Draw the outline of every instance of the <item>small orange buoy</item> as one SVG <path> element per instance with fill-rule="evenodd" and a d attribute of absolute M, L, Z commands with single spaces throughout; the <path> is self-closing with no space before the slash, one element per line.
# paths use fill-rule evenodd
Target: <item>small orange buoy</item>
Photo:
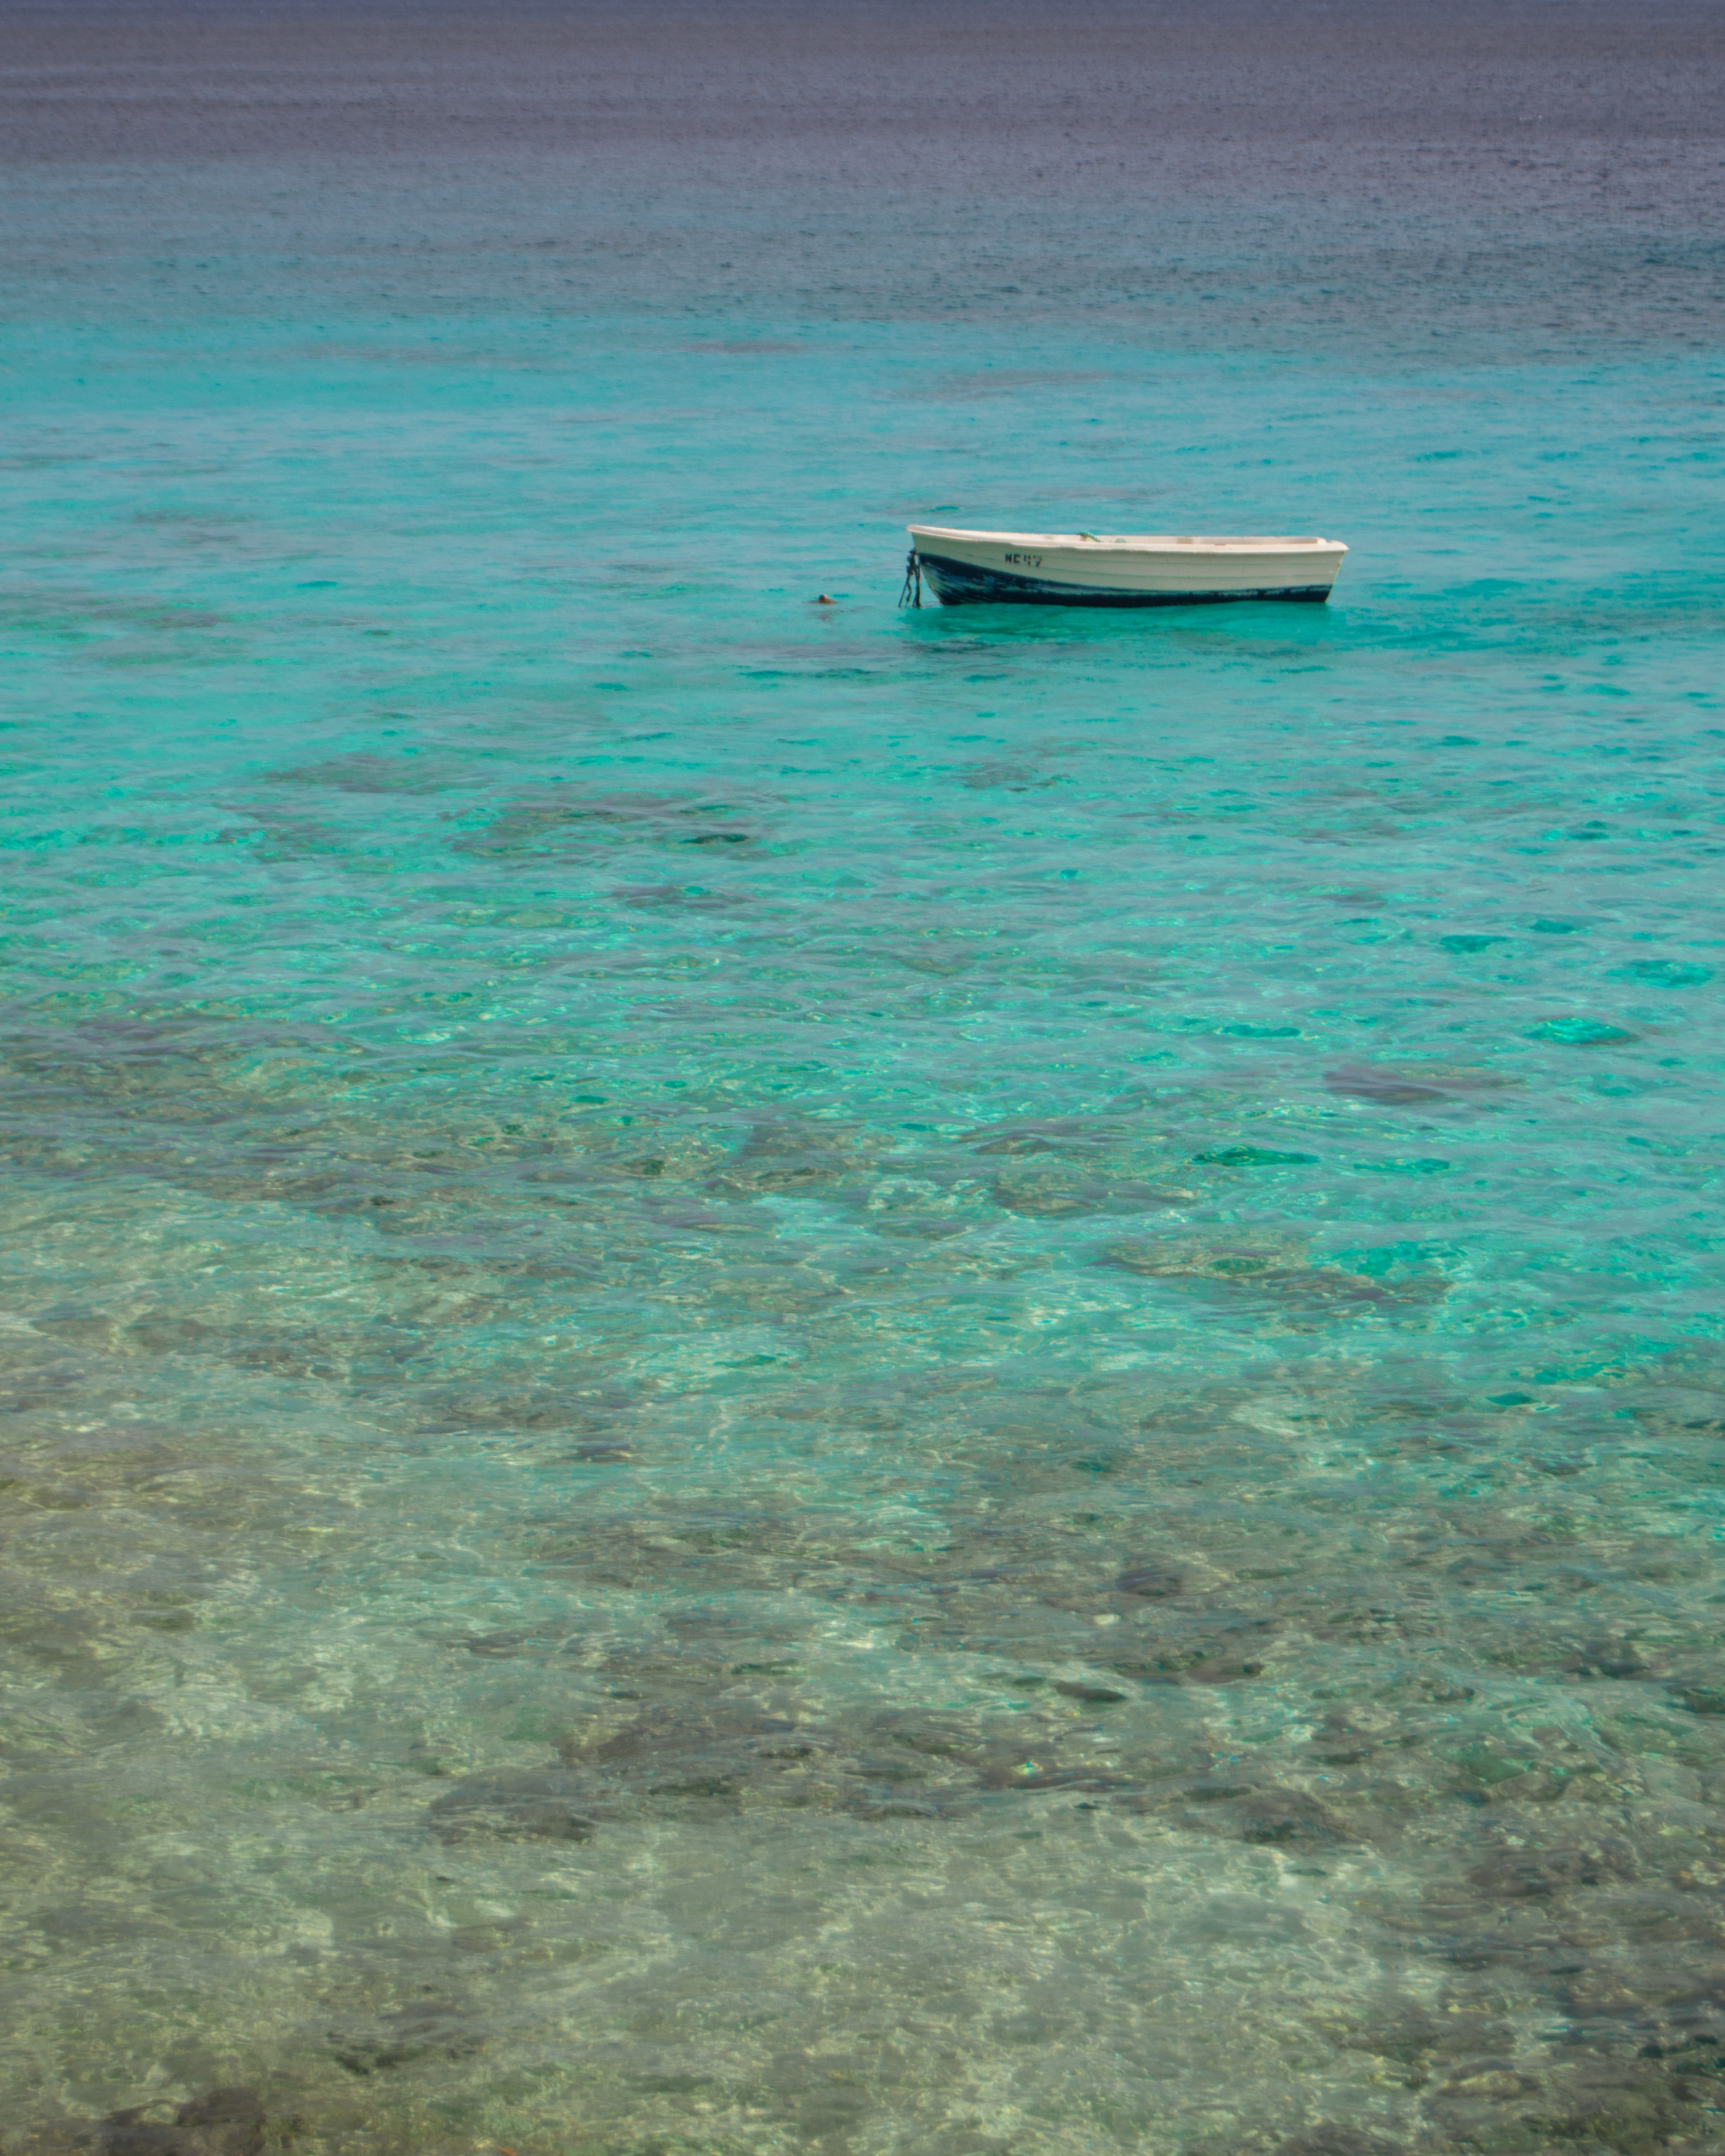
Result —
<path fill-rule="evenodd" d="M 829 595 L 821 593 L 816 603 L 824 605 L 829 605 L 834 603 Z"/>

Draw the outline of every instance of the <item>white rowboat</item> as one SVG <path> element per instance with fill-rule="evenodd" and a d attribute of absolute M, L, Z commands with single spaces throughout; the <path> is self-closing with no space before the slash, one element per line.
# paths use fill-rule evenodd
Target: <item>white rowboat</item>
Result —
<path fill-rule="evenodd" d="M 985 602 L 1087 606 L 1137 607 L 1271 599 L 1323 603 L 1328 597 L 1347 547 L 1320 537 L 1102 536 L 1085 533 L 1059 534 L 969 531 L 912 525 L 906 597 L 924 580 L 944 605 Z"/>

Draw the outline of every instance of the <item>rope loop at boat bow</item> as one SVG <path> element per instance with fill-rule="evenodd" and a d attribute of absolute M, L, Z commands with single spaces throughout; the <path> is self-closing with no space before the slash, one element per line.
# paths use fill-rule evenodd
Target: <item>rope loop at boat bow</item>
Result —
<path fill-rule="evenodd" d="M 913 546 L 907 557 L 904 583 L 898 603 L 901 608 L 906 606 L 920 608 L 922 605 L 922 583 L 919 555 Z"/>

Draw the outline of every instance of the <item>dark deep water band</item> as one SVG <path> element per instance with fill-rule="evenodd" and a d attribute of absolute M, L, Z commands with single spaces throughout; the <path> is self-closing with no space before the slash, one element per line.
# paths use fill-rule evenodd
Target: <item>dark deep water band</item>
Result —
<path fill-rule="evenodd" d="M 1222 591 L 1165 592 L 1127 592 L 1077 586 L 983 569 L 947 557 L 919 552 L 917 558 L 923 575 L 942 603 L 1004 603 L 1098 607 L 1134 608 L 1219 603 L 1229 601 L 1285 600 L 1324 603 L 1330 595 L 1330 585 L 1283 586 Z"/>

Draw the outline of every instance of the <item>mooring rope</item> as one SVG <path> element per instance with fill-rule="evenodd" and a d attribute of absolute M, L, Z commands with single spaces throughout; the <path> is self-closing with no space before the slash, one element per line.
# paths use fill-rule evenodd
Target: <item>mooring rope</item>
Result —
<path fill-rule="evenodd" d="M 898 603 L 901 608 L 908 605 L 920 609 L 922 604 L 922 583 L 919 555 L 913 547 L 907 557 L 904 584 Z"/>

